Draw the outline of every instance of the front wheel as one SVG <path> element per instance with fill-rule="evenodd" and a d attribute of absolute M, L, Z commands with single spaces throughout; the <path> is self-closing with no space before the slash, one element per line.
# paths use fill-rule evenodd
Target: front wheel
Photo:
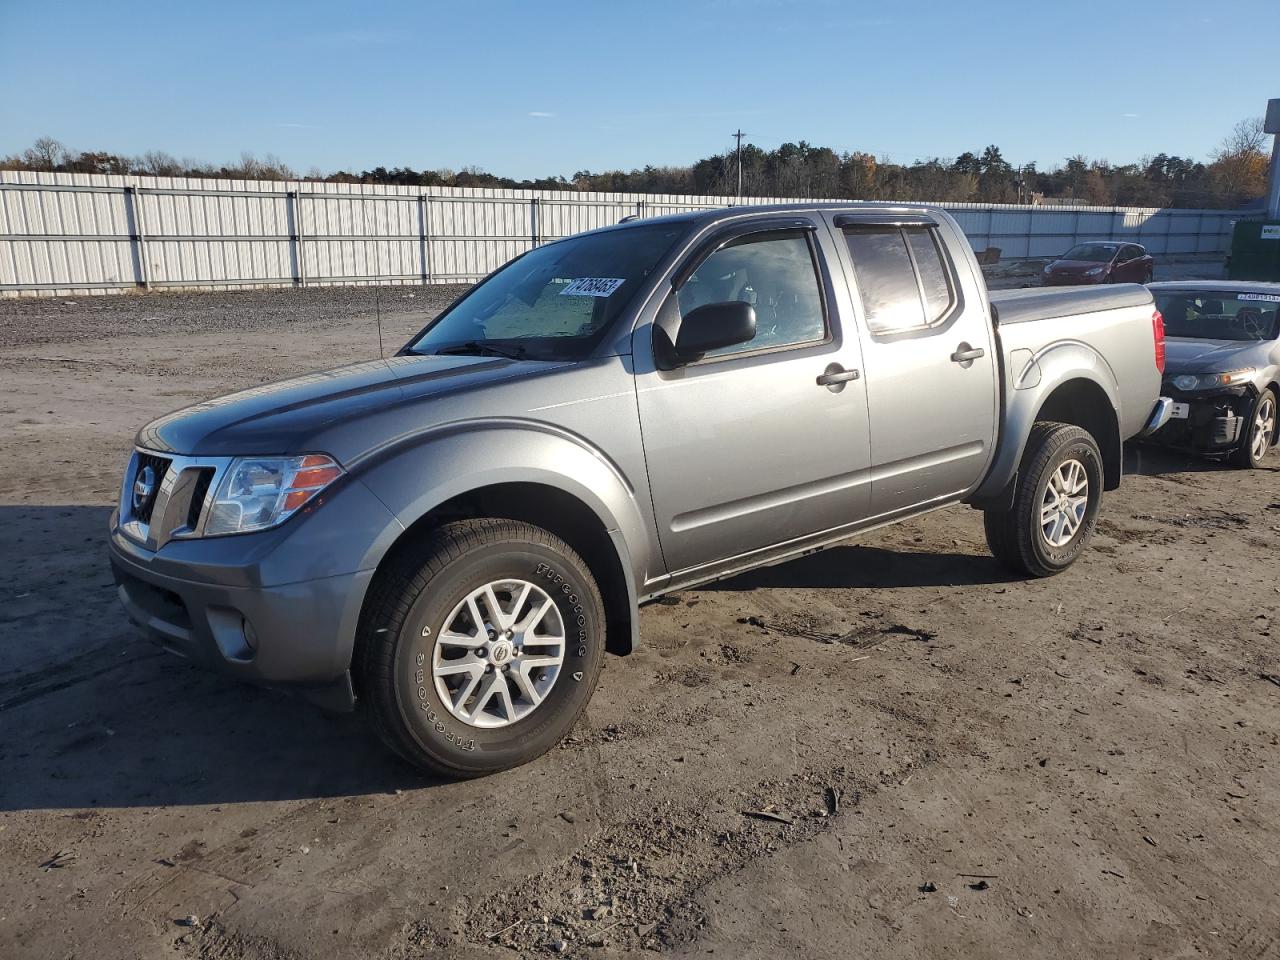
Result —
<path fill-rule="evenodd" d="M 1253 469 L 1259 466 L 1275 439 L 1277 420 L 1277 399 L 1275 393 L 1269 388 L 1265 388 L 1255 403 L 1245 434 L 1242 438 L 1240 445 L 1231 455 L 1232 464 L 1244 469 Z"/>
<path fill-rule="evenodd" d="M 1104 477 L 1101 454 L 1093 436 L 1080 427 L 1054 422 L 1038 422 L 1033 426 L 1021 463 L 1012 507 L 1007 510 L 987 510 L 984 515 L 986 537 L 993 555 L 1007 568 L 1019 574 L 1046 577 L 1062 572 L 1076 560 L 1093 532 L 1100 503 Z"/>
<path fill-rule="evenodd" d="M 480 519 L 446 524 L 429 533 L 423 542 L 401 553 L 377 579 L 363 613 L 354 665 L 358 692 L 378 736 L 405 759 L 431 772 L 452 777 L 478 776 L 523 764 L 547 751 L 567 734 L 586 707 L 598 679 L 605 645 L 605 619 L 599 590 L 586 564 L 567 544 L 542 528 L 510 520 Z"/>

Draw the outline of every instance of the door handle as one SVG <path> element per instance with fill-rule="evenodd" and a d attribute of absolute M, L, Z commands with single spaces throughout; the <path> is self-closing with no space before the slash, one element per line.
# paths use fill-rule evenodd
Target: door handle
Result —
<path fill-rule="evenodd" d="M 982 348 L 976 348 L 972 347 L 966 342 L 962 342 L 950 357 L 952 362 L 963 364 L 970 364 L 975 360 L 985 356 L 985 350 Z"/>
<path fill-rule="evenodd" d="M 846 369 L 836 362 L 828 365 L 824 372 L 816 378 L 817 385 L 827 387 L 833 392 L 839 392 L 845 383 L 859 379 L 861 373 L 856 369 Z"/>

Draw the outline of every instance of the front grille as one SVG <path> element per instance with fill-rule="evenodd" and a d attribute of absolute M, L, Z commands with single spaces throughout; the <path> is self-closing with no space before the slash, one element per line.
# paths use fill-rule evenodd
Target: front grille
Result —
<path fill-rule="evenodd" d="M 204 502 L 216 471 L 214 467 L 198 468 L 197 477 L 193 486 L 186 521 L 187 529 L 196 530 L 199 523 Z"/>
<path fill-rule="evenodd" d="M 134 482 L 129 494 L 133 517 L 142 523 L 149 524 L 162 483 L 170 465 L 169 459 L 145 453 L 139 453 Z M 146 479 L 150 480 L 149 489 L 142 498 L 138 499 L 139 484 L 144 483 Z M 144 474 L 148 469 L 152 472 L 149 478 Z"/>
<path fill-rule="evenodd" d="M 119 513 L 121 533 L 151 550 L 158 550 L 171 539 L 197 536 L 201 530 L 205 502 L 232 461 L 231 457 L 208 457 L 192 455 L 161 454 L 137 448 L 122 485 Z"/>

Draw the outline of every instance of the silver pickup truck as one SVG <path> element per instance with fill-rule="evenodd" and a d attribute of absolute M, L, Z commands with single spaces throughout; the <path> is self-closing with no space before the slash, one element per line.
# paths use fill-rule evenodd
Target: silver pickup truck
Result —
<path fill-rule="evenodd" d="M 660 595 L 823 548 L 863 531 L 959 502 L 981 508 L 992 553 L 1017 575 L 1052 576 L 1075 561 L 1093 530 L 1103 491 L 1120 484 L 1123 440 L 1164 425 L 1171 403 L 1159 397 L 1164 331 L 1143 286 L 989 295 L 967 239 L 945 211 L 925 206 L 810 204 L 713 210 L 627 223 L 540 246 L 504 266 L 455 302 L 392 358 L 348 365 L 211 400 L 160 418 L 139 431 L 110 533 L 112 567 L 127 614 L 162 645 L 236 678 L 295 689 L 330 707 L 364 709 L 384 742 L 414 764 L 453 776 L 479 775 L 531 760 L 567 734 L 592 695 L 605 651 L 626 655 L 639 643 L 637 606 Z"/>

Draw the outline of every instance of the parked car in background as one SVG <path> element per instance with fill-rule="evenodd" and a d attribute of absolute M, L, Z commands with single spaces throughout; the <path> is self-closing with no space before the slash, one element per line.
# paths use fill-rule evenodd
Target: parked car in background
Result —
<path fill-rule="evenodd" d="M 1045 266 L 1042 276 L 1044 285 L 1056 286 L 1113 283 L 1149 283 L 1154 275 L 1154 260 L 1140 244 L 1105 241 L 1089 241 L 1078 244 L 1061 257 Z"/>
<path fill-rule="evenodd" d="M 1225 455 L 1240 468 L 1256 468 L 1276 441 L 1278 405 L 1280 398 L 1280 283 L 1236 281 L 1185 281 L 1154 284 L 1150 287 L 1166 327 L 1166 367 L 1163 394 L 1175 401 L 1169 422 L 1151 437 L 1154 441 L 1203 454 Z"/>
<path fill-rule="evenodd" d="M 396 356 L 266 385 L 174 412 L 141 429 L 111 524 L 111 561 L 127 615 L 163 645 L 241 680 L 296 687 L 334 707 L 363 706 L 383 741 L 414 764 L 453 776 L 474 776 L 522 763 L 548 750 L 571 729 L 594 691 L 605 651 L 626 654 L 638 644 L 638 602 L 833 545 L 864 530 L 958 502 L 982 509 L 991 552 L 1018 575 L 1052 576 L 1073 564 L 1093 533 L 1103 493 L 1121 483 L 1123 440 L 1163 425 L 1170 401 L 1159 397 L 1164 338 L 1149 290 L 1136 285 L 1090 291 L 988 291 L 968 241 L 947 212 L 928 206 L 799 204 L 713 210 L 626 223 L 536 247 L 489 276 L 435 319 Z"/>

